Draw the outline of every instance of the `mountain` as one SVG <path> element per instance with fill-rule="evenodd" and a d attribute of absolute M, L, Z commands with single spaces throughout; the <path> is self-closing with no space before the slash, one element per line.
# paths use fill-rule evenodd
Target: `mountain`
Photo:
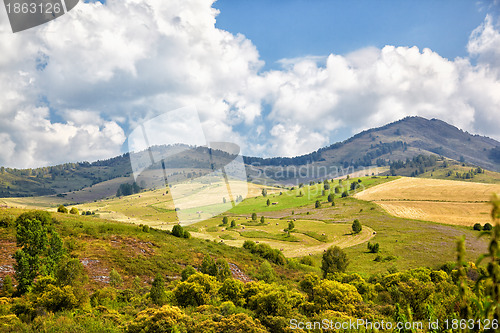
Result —
<path fill-rule="evenodd" d="M 272 158 L 243 157 L 247 167 L 248 179 L 254 181 L 273 181 L 284 183 L 335 176 L 336 171 L 340 175 L 363 167 L 376 165 L 383 166 L 395 161 L 410 159 L 419 155 L 438 155 L 493 171 L 500 171 L 500 142 L 490 138 L 471 134 L 437 119 L 430 120 L 420 117 L 408 117 L 381 127 L 366 130 L 342 142 L 337 143 L 308 154 L 291 158 L 276 157 Z M 23 170 L 6 168 L 0 168 L 0 197 L 50 195 L 60 195 L 72 191 L 76 191 L 99 184 L 106 187 L 106 194 L 113 193 L 120 183 L 133 182 L 129 153 L 105 161 L 72 163 L 50 167 Z M 212 156 L 220 157 L 219 162 L 229 160 L 232 155 L 219 151 L 210 151 L 202 147 L 195 148 L 188 153 L 176 153 L 187 147 L 180 145 L 155 147 L 153 154 L 177 154 L 175 158 L 169 160 L 166 172 L 171 176 L 181 175 L 196 176 L 210 171 Z M 148 161 L 148 153 L 140 152 L 138 160 L 144 159 Z M 158 163 L 151 168 L 156 169 L 166 167 Z"/>
<path fill-rule="evenodd" d="M 248 157 L 244 159 L 247 164 L 255 164 L 261 167 L 286 166 L 299 166 L 308 163 L 317 167 L 340 166 L 344 168 L 351 166 L 355 168 L 374 165 L 387 165 L 392 161 L 405 160 L 421 154 L 434 154 L 481 167 L 493 171 L 500 171 L 500 142 L 484 136 L 473 135 L 438 119 L 429 120 L 421 117 L 407 117 L 401 120 L 388 124 L 382 127 L 366 130 L 342 142 L 331 145 L 309 154 L 292 158 L 272 158 L 266 159 Z"/>

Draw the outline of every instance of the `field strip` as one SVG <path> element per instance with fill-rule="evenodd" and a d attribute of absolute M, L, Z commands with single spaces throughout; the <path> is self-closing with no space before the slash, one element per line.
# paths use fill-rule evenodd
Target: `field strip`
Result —
<path fill-rule="evenodd" d="M 298 243 L 258 239 L 259 243 L 264 243 L 269 244 L 272 248 L 282 249 L 283 254 L 287 257 L 299 257 L 314 254 L 322 253 L 331 246 L 338 246 L 342 248 L 351 247 L 368 241 L 376 235 L 372 229 L 363 225 L 363 229 L 360 234 L 353 236 L 345 236 L 332 242 L 318 244 L 318 245 L 309 246 L 299 242 Z M 218 241 L 234 247 L 242 247 L 245 240 L 256 240 L 250 238 L 246 239 L 230 240 L 221 240 L 216 234 L 212 235 L 207 233 L 191 232 L 191 236 L 198 238 Z"/>

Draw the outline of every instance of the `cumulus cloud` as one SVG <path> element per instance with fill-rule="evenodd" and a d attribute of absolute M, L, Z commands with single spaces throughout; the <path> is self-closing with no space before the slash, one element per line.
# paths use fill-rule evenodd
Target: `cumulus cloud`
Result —
<path fill-rule="evenodd" d="M 244 36 L 217 29 L 214 24 L 218 13 L 212 6 L 214 0 L 108 0 L 105 5 L 98 2 L 82 3 L 67 14 L 43 26 L 13 35 L 4 18 L 0 20 L 0 94 L 0 123 L 0 166 L 29 167 L 72 161 L 101 159 L 120 154 L 127 134 L 139 123 L 167 111 L 190 105 L 196 105 L 208 141 L 228 141 L 240 144 L 247 155 L 274 156 L 292 156 L 306 153 L 345 138 L 345 134 L 388 123 L 409 115 L 440 118 L 471 132 L 484 134 L 500 139 L 498 112 L 500 105 L 500 32 L 493 16 L 488 15 L 480 26 L 472 32 L 467 47 L 471 58 L 446 59 L 430 49 L 390 46 L 380 48 L 368 47 L 345 55 L 311 56 L 281 60 L 282 69 L 264 72 L 257 48 Z"/>

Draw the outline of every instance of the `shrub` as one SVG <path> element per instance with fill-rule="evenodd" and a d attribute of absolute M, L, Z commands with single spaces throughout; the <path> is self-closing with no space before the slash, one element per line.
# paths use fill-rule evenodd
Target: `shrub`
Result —
<path fill-rule="evenodd" d="M 111 270 L 109 277 L 109 284 L 113 287 L 118 287 L 122 285 L 123 281 L 121 275 L 114 269 Z"/>
<path fill-rule="evenodd" d="M 475 225 L 474 223 L 473 230 L 480 231 L 483 229 L 480 223 L 476 223 Z"/>
<path fill-rule="evenodd" d="M 321 208 L 321 202 L 318 200 L 316 200 L 315 204 L 315 208 Z"/>
<path fill-rule="evenodd" d="M 163 277 L 159 274 L 158 274 L 153 281 L 152 286 L 150 292 L 150 296 L 152 301 L 155 305 L 162 306 L 167 303 L 167 297 L 165 289 L 165 283 Z"/>
<path fill-rule="evenodd" d="M 270 283 L 275 281 L 276 280 L 276 276 L 273 268 L 270 263 L 266 260 L 261 264 L 261 265 L 256 276 L 259 280 L 265 281 L 266 283 Z"/>
<path fill-rule="evenodd" d="M 329 201 L 327 202 L 333 203 L 334 196 L 332 196 L 334 195 L 330 193 L 328 196 L 327 200 Z"/>
<path fill-rule="evenodd" d="M 195 267 L 194 269 L 191 265 L 189 265 L 182 271 L 181 276 L 181 281 L 185 281 L 192 275 L 196 273 Z"/>
<path fill-rule="evenodd" d="M 332 273 L 343 272 L 345 271 L 349 263 L 347 256 L 341 248 L 337 246 L 332 246 L 323 254 L 322 261 L 322 266 L 321 268 L 323 272 L 323 276 L 326 277 L 328 273 Z"/>
<path fill-rule="evenodd" d="M 62 213 L 66 213 L 64 214 L 68 213 L 68 209 L 63 205 L 60 205 L 57 210 L 57 212 Z"/>
<path fill-rule="evenodd" d="M 379 251 L 379 243 L 372 244 L 369 242 L 368 241 L 367 247 L 370 253 L 378 253 Z"/>
<path fill-rule="evenodd" d="M 14 216 L 11 215 L 8 215 L 0 217 L 0 227 L 8 228 L 9 227 L 14 225 L 15 224 L 15 220 Z"/>
<path fill-rule="evenodd" d="M 346 190 L 342 193 L 341 197 L 344 198 L 348 197 L 349 195 L 347 190 Z"/>
<path fill-rule="evenodd" d="M 493 227 L 490 223 L 486 223 L 483 228 L 483 230 L 488 231 L 492 230 L 493 228 Z"/>
<path fill-rule="evenodd" d="M 79 213 L 78 209 L 76 207 L 72 207 L 70 211 L 69 212 L 69 213 L 74 215 L 78 215 Z"/>

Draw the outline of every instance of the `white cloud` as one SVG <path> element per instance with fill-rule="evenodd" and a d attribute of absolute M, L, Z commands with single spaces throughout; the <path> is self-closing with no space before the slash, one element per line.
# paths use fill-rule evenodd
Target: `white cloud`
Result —
<path fill-rule="evenodd" d="M 311 56 L 281 60 L 281 70 L 261 72 L 263 64 L 256 48 L 246 37 L 215 28 L 217 11 L 212 8 L 213 0 L 110 0 L 104 5 L 97 3 L 81 3 L 69 13 L 46 25 L 13 35 L 5 24 L 0 24 L 0 118 L 0 144 L 2 148 L 0 164 L 17 167 L 45 165 L 70 161 L 102 159 L 119 154 L 127 131 L 138 123 L 167 111 L 190 105 L 197 106 L 208 141 L 232 141 L 244 147 L 244 153 L 268 156 L 304 154 L 345 137 L 335 136 L 348 129 L 353 133 L 412 115 L 440 118 L 469 131 L 500 138 L 498 112 L 500 105 L 500 32 L 492 16 L 487 16 L 482 25 L 472 32 L 468 46 L 471 58 L 446 59 L 429 49 L 388 46 L 381 48 L 368 47 L 345 55 Z"/>

